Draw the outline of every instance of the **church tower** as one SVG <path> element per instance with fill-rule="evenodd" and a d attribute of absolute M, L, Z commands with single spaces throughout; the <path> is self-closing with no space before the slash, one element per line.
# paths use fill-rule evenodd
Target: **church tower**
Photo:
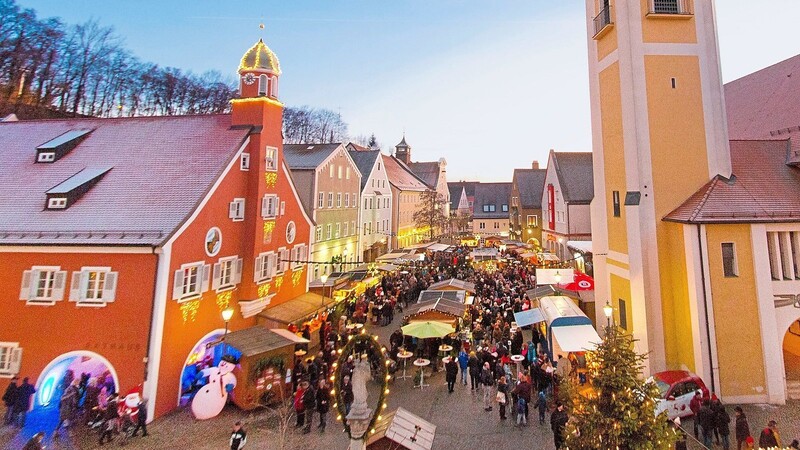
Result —
<path fill-rule="evenodd" d="M 592 231 L 594 243 L 597 317 L 603 317 L 602 309 L 608 300 L 614 309 L 614 321 L 637 339 L 638 352 L 649 352 L 649 370 L 692 369 L 709 381 L 708 342 L 697 286 L 703 283 L 684 251 L 686 241 L 698 238 L 681 226 L 661 220 L 716 175 L 731 177 L 731 167 L 713 0 L 586 0 L 589 57 L 595 194 L 592 206 Z"/>
<path fill-rule="evenodd" d="M 411 148 L 406 142 L 404 134 L 401 142 L 395 146 L 395 157 L 407 165 L 411 163 Z"/>

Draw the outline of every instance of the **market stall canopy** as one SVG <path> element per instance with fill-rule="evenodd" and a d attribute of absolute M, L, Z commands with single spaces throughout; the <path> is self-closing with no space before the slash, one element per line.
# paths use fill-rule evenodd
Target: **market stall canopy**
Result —
<path fill-rule="evenodd" d="M 601 342 L 601 339 L 592 325 L 586 324 L 582 325 L 558 326 L 552 327 L 552 333 L 554 338 L 557 342 L 562 351 L 569 352 L 591 351 L 595 350 L 597 344 Z"/>
<path fill-rule="evenodd" d="M 336 301 L 329 296 L 324 297 L 318 294 L 312 292 L 308 292 L 299 296 L 273 307 L 266 309 L 258 315 L 259 317 L 279 323 L 287 325 L 309 317 L 325 308 Z"/>
<path fill-rule="evenodd" d="M 538 258 L 538 254 L 535 252 L 524 252 L 519 255 L 519 257 L 525 259 Z"/>
<path fill-rule="evenodd" d="M 548 296 L 540 299 L 540 307 L 547 323 L 553 329 L 560 326 L 587 325 L 591 325 L 591 321 L 586 315 L 571 298 L 564 296 Z"/>
<path fill-rule="evenodd" d="M 545 285 L 541 286 L 538 286 L 525 292 L 528 298 L 532 300 L 538 298 L 555 295 L 560 295 L 558 288 L 552 285 Z"/>
<path fill-rule="evenodd" d="M 429 247 L 435 243 L 429 242 L 427 243 L 421 243 L 407 246 L 407 247 L 403 248 L 408 251 L 412 250 L 425 249 Z"/>
<path fill-rule="evenodd" d="M 473 283 L 458 279 L 453 278 L 434 283 L 429 286 L 428 290 L 438 291 L 439 290 L 462 290 L 474 294 L 475 292 L 475 287 L 474 283 Z"/>
<path fill-rule="evenodd" d="M 387 272 L 391 272 L 397 270 L 399 267 L 393 264 L 387 263 L 381 265 L 377 267 L 378 270 Z"/>
<path fill-rule="evenodd" d="M 377 258 L 377 261 L 393 261 L 407 254 L 405 253 L 407 252 L 391 252 L 393 253 L 388 253 Z"/>
<path fill-rule="evenodd" d="M 592 241 L 567 241 L 567 247 L 579 252 L 584 253 L 592 253 Z"/>
<path fill-rule="evenodd" d="M 477 261 L 498 259 L 499 251 L 497 248 L 475 248 L 470 254 L 471 258 Z"/>
<path fill-rule="evenodd" d="M 436 321 L 426 321 L 424 322 L 413 322 L 402 327 L 401 329 L 404 335 L 415 337 L 422 339 L 429 338 L 440 338 L 452 333 L 455 331 L 455 327 Z"/>
<path fill-rule="evenodd" d="M 309 341 L 286 330 L 277 329 L 273 330 L 258 326 L 231 332 L 226 335 L 223 342 L 227 345 L 239 350 L 243 356 L 251 356 L 260 354 L 288 346 L 293 346 L 296 344 L 308 343 Z"/>
<path fill-rule="evenodd" d="M 423 291 L 417 303 L 409 306 L 405 311 L 405 316 L 407 317 L 429 311 L 438 311 L 455 317 L 459 317 L 463 316 L 467 308 L 464 291 Z"/>
<path fill-rule="evenodd" d="M 555 262 L 559 262 L 560 260 L 557 256 L 551 253 L 542 253 L 540 259 L 543 261 Z"/>
<path fill-rule="evenodd" d="M 415 450 L 428 450 L 432 449 L 436 426 L 409 412 L 399 406 L 396 411 L 384 414 L 382 419 L 375 424 L 374 431 L 365 442 L 368 449 L 381 449 L 385 448 Z M 386 440 L 392 443 L 382 443 Z"/>
<path fill-rule="evenodd" d="M 515 321 L 519 327 L 524 327 L 536 323 L 544 321 L 544 317 L 543 314 L 539 308 L 532 308 L 527 310 L 519 312 L 514 312 Z"/>
<path fill-rule="evenodd" d="M 450 246 L 447 244 L 435 243 L 437 244 L 429 245 L 428 250 L 437 252 L 446 251 Z"/>

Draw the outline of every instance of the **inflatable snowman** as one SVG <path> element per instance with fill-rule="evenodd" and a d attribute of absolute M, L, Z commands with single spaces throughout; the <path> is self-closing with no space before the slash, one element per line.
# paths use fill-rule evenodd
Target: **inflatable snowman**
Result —
<path fill-rule="evenodd" d="M 209 382 L 201 388 L 195 395 L 192 402 L 191 407 L 192 412 L 196 419 L 201 420 L 205 420 L 214 417 L 220 413 L 227 402 L 228 394 L 236 385 L 236 377 L 231 373 L 235 367 L 236 361 L 231 355 L 224 355 L 217 367 L 213 367 L 201 370 L 203 377 L 208 377 Z"/>

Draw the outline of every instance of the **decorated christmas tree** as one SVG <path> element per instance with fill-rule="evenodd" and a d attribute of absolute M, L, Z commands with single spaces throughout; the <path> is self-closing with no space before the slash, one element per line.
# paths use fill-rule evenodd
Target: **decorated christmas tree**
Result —
<path fill-rule="evenodd" d="M 659 393 L 654 383 L 645 383 L 641 376 L 645 356 L 635 353 L 632 336 L 621 333 L 618 327 L 607 327 L 604 340 L 598 346 L 595 352 L 586 354 L 591 390 L 572 395 L 570 419 L 565 431 L 566 445 L 570 450 L 609 449 L 634 450 L 645 449 L 669 449 L 678 437 L 664 413 L 656 415 L 656 399 Z"/>

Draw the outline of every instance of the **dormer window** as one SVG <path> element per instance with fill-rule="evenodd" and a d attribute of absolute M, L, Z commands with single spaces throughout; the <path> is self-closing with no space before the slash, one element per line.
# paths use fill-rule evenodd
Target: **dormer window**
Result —
<path fill-rule="evenodd" d="M 111 167 L 97 169 L 93 168 L 87 168 L 82 170 L 46 192 L 47 200 L 46 205 L 48 209 L 65 209 L 69 207 L 78 200 L 96 184 L 106 173 L 112 169 Z"/>
<path fill-rule="evenodd" d="M 37 152 L 36 161 L 39 163 L 51 163 L 56 161 L 63 157 L 67 154 L 85 139 L 93 130 L 89 129 L 82 129 L 78 130 L 70 130 L 43 144 L 37 147 Z"/>

